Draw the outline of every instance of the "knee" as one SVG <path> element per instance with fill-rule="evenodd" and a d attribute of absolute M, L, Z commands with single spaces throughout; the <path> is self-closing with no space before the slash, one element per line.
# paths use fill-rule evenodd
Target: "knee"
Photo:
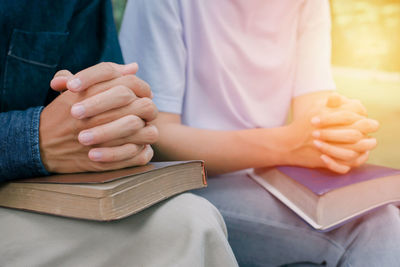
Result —
<path fill-rule="evenodd" d="M 392 266 L 398 266 L 400 259 L 400 219 L 399 208 L 393 205 L 388 205 L 377 210 L 369 214 L 362 219 L 359 224 L 355 224 L 356 228 L 352 228 L 353 232 L 349 233 L 348 243 L 350 244 L 345 255 L 342 259 L 342 262 L 345 262 L 354 266 L 381 266 L 385 262 L 396 262 L 396 264 L 388 264 Z"/>
<path fill-rule="evenodd" d="M 168 211 L 166 216 L 174 219 L 175 224 L 178 224 L 181 230 L 186 229 L 192 233 L 210 233 L 227 236 L 227 232 L 225 223 L 221 215 L 215 206 L 214 206 L 207 200 L 201 197 L 189 193 L 185 193 L 177 196 L 171 199 L 166 203 Z"/>
<path fill-rule="evenodd" d="M 386 231 L 391 236 L 393 232 L 397 232 L 400 228 L 400 215 L 399 208 L 393 205 L 387 205 L 387 206 L 380 208 L 374 212 L 366 216 L 363 227 L 368 229 L 368 231 L 372 234 L 382 233 Z"/>
<path fill-rule="evenodd" d="M 359 246 L 365 249 L 370 248 L 372 253 L 377 251 L 379 249 L 390 251 L 394 247 L 398 247 L 400 238 L 400 221 L 399 208 L 393 205 L 386 205 L 388 206 L 382 207 L 358 220 L 357 220 L 349 230 L 348 235 L 348 240 L 352 240 L 351 246 Z"/>

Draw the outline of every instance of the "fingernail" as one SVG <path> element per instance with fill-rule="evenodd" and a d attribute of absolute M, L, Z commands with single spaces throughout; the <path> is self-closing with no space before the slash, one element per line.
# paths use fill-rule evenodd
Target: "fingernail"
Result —
<path fill-rule="evenodd" d="M 78 137 L 79 141 L 83 144 L 87 145 L 91 143 L 92 142 L 94 137 L 92 132 L 90 131 L 84 131 L 86 132 L 81 132 Z"/>
<path fill-rule="evenodd" d="M 322 142 L 318 141 L 319 140 L 315 140 L 313 141 L 314 145 L 318 148 L 321 148 L 322 146 Z"/>
<path fill-rule="evenodd" d="M 318 131 L 314 131 L 313 130 L 312 135 L 314 138 L 319 138 L 320 136 L 320 132 Z"/>
<path fill-rule="evenodd" d="M 311 119 L 311 123 L 315 125 L 319 124 L 321 120 L 320 119 L 319 117 L 314 117 Z"/>
<path fill-rule="evenodd" d="M 71 109 L 71 113 L 74 117 L 79 119 L 83 118 L 85 113 L 85 109 L 84 105 L 80 104 L 74 104 Z"/>
<path fill-rule="evenodd" d="M 89 152 L 89 158 L 92 160 L 97 161 L 101 160 L 103 153 L 99 151 L 93 150 Z"/>
<path fill-rule="evenodd" d="M 152 100 L 154 97 L 154 95 L 152 91 L 151 90 L 150 94 L 151 92 L 150 97 Z"/>
<path fill-rule="evenodd" d="M 67 82 L 67 86 L 68 88 L 69 89 L 73 91 L 78 91 L 80 88 L 82 84 L 80 79 L 79 78 L 75 78 Z"/>

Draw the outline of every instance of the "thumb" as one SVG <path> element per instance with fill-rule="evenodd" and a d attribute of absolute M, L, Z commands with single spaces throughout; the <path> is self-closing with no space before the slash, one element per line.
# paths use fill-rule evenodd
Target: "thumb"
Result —
<path fill-rule="evenodd" d="M 69 78 L 73 76 L 72 73 L 67 70 L 59 70 L 54 76 L 50 83 L 50 86 L 53 90 L 58 91 L 63 91 L 67 89 L 67 88 L 66 84 Z"/>

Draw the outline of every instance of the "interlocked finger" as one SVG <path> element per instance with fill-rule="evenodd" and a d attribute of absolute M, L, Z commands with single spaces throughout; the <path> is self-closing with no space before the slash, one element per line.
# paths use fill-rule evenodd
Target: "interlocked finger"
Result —
<path fill-rule="evenodd" d="M 375 148 L 377 144 L 377 140 L 374 138 L 364 138 L 354 144 L 336 144 L 339 146 L 343 148 L 350 149 L 357 152 L 362 153 L 369 151 Z"/>
<path fill-rule="evenodd" d="M 359 130 L 353 129 L 321 129 L 319 130 L 315 130 L 312 134 L 313 137 L 327 142 L 344 143 L 356 143 L 361 140 L 364 136 Z"/>
<path fill-rule="evenodd" d="M 314 140 L 314 144 L 322 153 L 334 158 L 348 162 L 352 161 L 358 157 L 359 153 L 354 151 L 354 150 L 343 148 L 339 146 L 332 145 L 319 140 Z"/>
<path fill-rule="evenodd" d="M 128 144 L 124 144 L 120 146 L 94 148 L 90 150 L 88 154 L 89 158 L 93 161 L 102 162 L 115 162 L 132 159 L 140 153 L 144 149 L 144 145 Z"/>
<path fill-rule="evenodd" d="M 95 162 L 94 168 L 98 171 L 102 171 L 118 169 L 129 167 L 136 166 L 146 165 L 152 158 L 154 154 L 154 153 L 150 145 L 146 145 L 137 155 L 131 158 L 125 160 L 114 162 Z"/>
<path fill-rule="evenodd" d="M 119 139 L 99 144 L 99 146 L 106 147 L 121 146 L 121 145 L 129 143 L 136 144 L 140 145 L 153 144 L 157 142 L 159 134 L 157 128 L 153 125 L 149 125 L 145 127 L 141 129 L 140 129 L 133 134 L 124 138 Z"/>
<path fill-rule="evenodd" d="M 363 164 L 368 160 L 370 151 L 366 151 L 366 152 L 359 154 L 359 156 L 353 160 L 351 161 L 343 161 L 339 159 L 335 159 L 333 158 L 336 162 L 337 163 L 341 165 L 345 165 L 351 167 L 351 168 L 356 167 L 357 167 Z"/>
<path fill-rule="evenodd" d="M 366 118 L 356 113 L 346 110 L 340 110 L 338 111 L 324 113 L 312 118 L 311 122 L 316 126 L 321 127 L 335 126 L 342 125 L 349 125 L 354 123 L 358 121 L 359 120 Z"/>
<path fill-rule="evenodd" d="M 150 98 L 138 98 L 127 105 L 114 109 L 104 112 L 96 116 L 89 118 L 85 120 L 85 124 L 89 128 L 104 124 L 113 121 L 117 118 L 123 117 L 129 115 L 135 115 L 143 120 L 148 122 L 154 120 L 157 116 L 158 112 L 157 108 L 153 102 Z"/>
<path fill-rule="evenodd" d="M 133 91 L 125 86 L 121 85 L 113 87 L 110 89 L 89 97 L 82 101 L 73 105 L 71 111 L 72 116 L 78 119 L 81 119 L 95 116 L 104 112 L 110 110 L 124 106 L 129 104 L 137 98 Z"/>
<path fill-rule="evenodd" d="M 80 132 L 78 138 L 79 142 L 84 145 L 92 145 L 99 144 L 123 138 L 129 136 L 133 134 L 137 131 L 145 126 L 144 121 L 138 117 L 133 115 L 128 115 L 112 122 L 105 124 L 86 130 Z"/>
<path fill-rule="evenodd" d="M 364 118 L 353 123 L 350 127 L 351 128 L 359 130 L 361 133 L 366 134 L 372 133 L 377 131 L 379 129 L 379 125 L 380 126 L 378 121 L 372 119 Z"/>
<path fill-rule="evenodd" d="M 68 79 L 67 86 L 68 89 L 74 92 L 80 92 L 96 84 L 114 79 L 122 76 L 128 74 L 136 74 L 138 67 L 136 63 L 125 65 L 120 65 L 115 63 L 109 62 L 103 62 L 98 64 L 91 67 L 85 69 L 77 73 L 73 76 Z"/>
<path fill-rule="evenodd" d="M 332 171 L 340 174 L 344 174 L 348 172 L 351 168 L 350 166 L 343 164 L 340 163 L 332 158 L 328 156 L 323 154 L 322 156 L 321 154 L 321 160 L 325 163 L 326 167 L 327 168 Z"/>

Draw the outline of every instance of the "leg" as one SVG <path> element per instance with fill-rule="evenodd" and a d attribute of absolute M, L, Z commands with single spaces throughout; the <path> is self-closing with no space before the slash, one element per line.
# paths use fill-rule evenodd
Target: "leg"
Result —
<path fill-rule="evenodd" d="M 302 266 L 309 266 L 325 264 L 329 266 L 382 266 L 387 262 L 386 266 L 400 266 L 400 220 L 398 207 L 390 206 L 378 210 L 360 219 L 347 224 L 329 233 L 319 233 L 307 225 L 292 212 L 249 178 L 243 172 L 209 179 L 209 185 L 207 189 L 198 190 L 194 192 L 208 199 L 220 210 L 228 227 L 229 241 L 236 256 L 240 266 L 278 266 L 288 264 L 305 264 Z"/>
<path fill-rule="evenodd" d="M 0 209 L 0 227 L 2 234 L 0 241 L 0 266 L 237 266 L 236 261 L 226 239 L 226 231 L 224 222 L 218 211 L 206 200 L 190 194 L 182 194 L 137 214 L 121 220 L 112 222 L 99 222 L 79 220 L 38 214 L 8 209 Z"/>

